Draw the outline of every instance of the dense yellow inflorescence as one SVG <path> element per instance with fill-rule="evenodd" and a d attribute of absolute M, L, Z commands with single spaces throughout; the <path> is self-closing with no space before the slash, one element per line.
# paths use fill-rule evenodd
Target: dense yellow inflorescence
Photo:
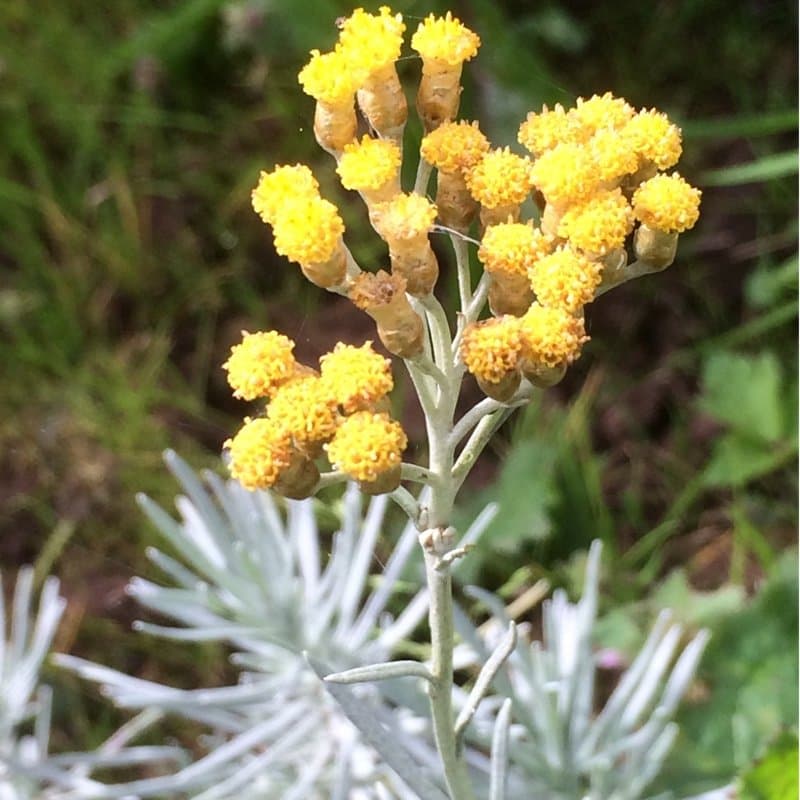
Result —
<path fill-rule="evenodd" d="M 480 45 L 480 38 L 448 12 L 445 17 L 435 17 L 432 13 L 421 23 L 411 40 L 411 47 L 425 59 L 444 62 L 452 66 L 460 64 L 474 57 Z"/>
<path fill-rule="evenodd" d="M 259 332 L 251 334 L 243 330 L 241 343 L 234 346 L 228 359 L 223 365 L 228 374 L 228 382 L 234 390 L 234 396 L 247 401 L 271 395 L 283 383 L 295 375 L 297 368 L 297 363 L 293 355 L 294 343 L 287 337 L 275 331 Z"/>
<path fill-rule="evenodd" d="M 424 18 L 409 41 L 421 64 L 416 106 L 423 129 L 415 191 L 401 185 L 407 101 L 396 71 L 407 24 L 386 5 L 374 14 L 359 8 L 339 23 L 339 37 L 330 53 L 313 52 L 298 76 L 305 92 L 315 99 L 314 136 L 334 159 L 342 188 L 359 192 L 372 226 L 389 245 L 389 261 L 367 270 L 357 264 L 344 244 L 345 227 L 337 207 L 321 196 L 319 183 L 307 165 L 279 165 L 261 173 L 252 195 L 253 210 L 272 228 L 276 252 L 295 262 L 313 283 L 344 296 L 373 319 L 380 341 L 390 353 L 420 367 L 443 350 L 430 328 L 439 268 L 431 231 L 452 234 L 462 271 L 473 244 L 484 272 L 479 290 L 459 271 L 459 294 L 464 304 L 457 324 L 457 362 L 427 366 L 426 380 L 458 379 L 469 370 L 485 393 L 500 403 L 519 402 L 523 378 L 542 388 L 558 382 L 587 341 L 583 312 L 599 293 L 637 276 L 672 264 L 679 235 L 697 223 L 701 193 L 671 169 L 681 156 L 681 130 L 656 109 L 638 109 L 609 92 L 530 112 L 519 127 L 518 140 L 524 151 L 493 147 L 475 121 L 458 120 L 462 66 L 477 55 L 481 39 L 451 14 Z M 407 435 L 387 413 L 393 383 L 390 362 L 367 342 L 359 347 L 339 343 L 319 360 L 319 371 L 295 362 L 293 341 L 274 331 L 245 334 L 224 365 L 235 397 L 264 404 L 259 418 L 249 419 L 228 444 L 231 473 L 249 489 L 272 488 L 291 497 L 306 495 L 320 479 L 316 461 L 326 452 L 332 467 L 378 492 L 396 489 Z M 427 198 L 430 170 L 438 171 L 435 202 Z M 480 308 L 468 298 L 488 304 L 492 317 L 480 320 Z"/>
<path fill-rule="evenodd" d="M 531 222 L 523 223 L 501 223 L 487 227 L 478 250 L 478 257 L 488 273 L 493 274 L 500 273 L 527 277 L 528 271 L 537 260 L 550 252 L 553 246 L 553 238 L 545 234 Z"/>
<path fill-rule="evenodd" d="M 467 185 L 473 197 L 483 206 L 490 209 L 503 206 L 521 204 L 530 193 L 532 187 L 530 163 L 529 159 L 511 152 L 508 147 L 487 152 L 466 175 Z"/>
<path fill-rule="evenodd" d="M 633 228 L 634 219 L 631 207 L 619 188 L 611 190 L 602 190 L 597 192 L 584 202 L 571 206 L 563 215 L 558 226 L 558 235 L 569 241 L 572 247 L 585 253 L 600 256 L 623 246 L 626 238 Z"/>
<path fill-rule="evenodd" d="M 562 307 L 551 307 L 542 305 L 537 302 L 518 321 L 521 346 L 519 358 L 530 365 L 553 368 L 572 363 L 579 356 L 582 346 L 589 339 L 586 335 L 582 316 L 575 316 Z"/>
<path fill-rule="evenodd" d="M 328 457 L 334 467 L 341 470 L 356 481 L 371 482 L 377 480 L 381 475 L 400 466 L 402 454 L 407 445 L 407 438 L 400 424 L 392 419 L 385 413 L 378 413 L 367 411 L 358 411 L 345 419 L 337 429 L 333 439 L 326 446 Z"/>
<path fill-rule="evenodd" d="M 298 377 L 280 386 L 270 400 L 267 410 L 267 416 L 291 435 L 294 445 L 304 450 L 313 450 L 315 445 L 329 440 L 334 433 L 338 422 L 336 403 L 324 382 L 316 375 L 311 374 Z"/>
<path fill-rule="evenodd" d="M 359 191 L 379 189 L 398 177 L 401 163 L 401 151 L 394 141 L 364 135 L 361 140 L 346 145 L 336 170 L 345 189 Z"/>
<path fill-rule="evenodd" d="M 377 15 L 372 15 L 359 8 L 341 24 L 339 42 L 354 71 L 369 74 L 395 62 L 399 58 L 402 45 L 405 28 L 401 14 L 393 14 L 388 7 L 382 6 Z"/>
<path fill-rule="evenodd" d="M 344 413 L 349 414 L 356 411 L 374 409 L 376 405 L 386 397 L 393 387 L 393 381 L 390 361 L 374 351 L 369 340 L 359 347 L 338 343 L 333 350 L 320 358 L 321 379 L 331 397 L 340 405 Z"/>
<path fill-rule="evenodd" d="M 578 313 L 586 305 L 592 301 L 602 278 L 602 267 L 600 263 L 592 260 L 567 246 L 561 246 L 555 251 L 540 258 L 527 269 L 532 288 L 540 305 L 548 307 L 560 308 L 572 314 Z"/>
<path fill-rule="evenodd" d="M 632 199 L 634 213 L 637 219 L 652 228 L 663 231 L 680 233 L 693 227 L 699 217 L 701 191 L 689 185 L 677 172 L 670 175 L 658 175 L 641 184 L 635 192 Z"/>
<path fill-rule="evenodd" d="M 352 104 L 354 96 L 363 77 L 353 66 L 348 53 L 339 46 L 336 50 L 324 54 L 317 50 L 312 50 L 310 62 L 300 71 L 299 80 L 305 92 L 316 100 L 331 105 Z"/>
<path fill-rule="evenodd" d="M 320 197 L 312 197 L 293 201 L 279 213 L 273 225 L 275 249 L 281 255 L 300 264 L 314 264 L 324 262 L 331 258 L 345 228 L 336 206 Z"/>
<path fill-rule="evenodd" d="M 498 318 L 484 320 L 465 328 L 460 347 L 460 354 L 468 370 L 474 375 L 488 384 L 498 383 L 504 379 L 508 373 L 516 370 L 522 343 L 518 318 L 510 315 L 505 315 Z"/>
<path fill-rule="evenodd" d="M 420 150 L 422 158 L 443 173 L 456 173 L 470 169 L 476 165 L 490 148 L 489 141 L 479 128 L 478 123 L 461 120 L 457 122 L 447 122 L 422 138 Z"/>
<path fill-rule="evenodd" d="M 244 425 L 232 439 L 228 440 L 225 444 L 230 459 L 229 468 L 233 477 L 249 490 L 265 489 L 273 487 L 283 471 L 289 466 L 292 454 L 290 434 L 274 420 L 263 418 L 253 419 L 245 418 Z"/>

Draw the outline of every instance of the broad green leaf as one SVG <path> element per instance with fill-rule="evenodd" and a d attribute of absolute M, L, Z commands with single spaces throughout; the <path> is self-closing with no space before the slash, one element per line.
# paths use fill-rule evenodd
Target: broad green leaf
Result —
<path fill-rule="evenodd" d="M 740 796 L 743 800 L 792 800 L 798 798 L 798 741 L 796 732 L 785 731 L 772 743 L 762 758 L 741 777 Z"/>
<path fill-rule="evenodd" d="M 681 733 L 655 789 L 671 789 L 678 797 L 700 792 L 730 781 L 742 768 L 752 763 L 780 730 L 797 724 L 798 680 L 797 652 L 798 640 L 798 584 L 796 552 L 787 552 L 777 563 L 773 573 L 750 605 L 711 624 L 711 640 L 701 663 L 695 701 L 686 702 L 678 714 Z"/>
<path fill-rule="evenodd" d="M 765 308 L 771 306 L 781 300 L 787 295 L 797 296 L 798 278 L 798 257 L 797 254 L 778 265 L 769 264 L 758 268 L 748 277 L 745 287 L 746 296 L 749 304 L 757 308 Z"/>
<path fill-rule="evenodd" d="M 770 473 L 786 461 L 782 450 L 774 450 L 773 446 L 743 436 L 738 433 L 730 433 L 721 437 L 715 444 L 710 460 L 703 473 L 703 480 L 706 485 L 712 487 L 742 487 L 750 481 Z"/>
<path fill-rule="evenodd" d="M 490 494 L 492 499 L 499 503 L 499 512 L 490 529 L 482 538 L 483 542 L 500 549 L 513 549 L 523 540 L 541 540 L 550 536 L 551 528 L 549 512 L 556 498 L 554 482 L 554 470 L 557 452 L 547 441 L 522 441 L 511 449 L 503 467 L 496 487 Z M 481 501 L 481 507 L 489 499 L 484 497 Z"/>
<path fill-rule="evenodd" d="M 704 391 L 700 403 L 703 410 L 745 436 L 764 442 L 776 442 L 784 434 L 784 422 L 781 409 L 782 373 L 777 357 L 771 352 L 748 356 L 725 352 L 710 355 L 704 365 L 702 381 Z"/>

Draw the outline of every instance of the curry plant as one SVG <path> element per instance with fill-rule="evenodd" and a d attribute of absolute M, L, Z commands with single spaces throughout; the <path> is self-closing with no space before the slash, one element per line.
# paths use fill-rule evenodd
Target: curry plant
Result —
<path fill-rule="evenodd" d="M 345 297 L 374 320 L 382 349 L 407 371 L 426 424 L 425 458 L 421 464 L 403 458 L 409 441 L 400 421 L 391 416 L 392 362 L 369 340 L 357 346 L 338 342 L 313 366 L 296 360 L 293 340 L 278 331 L 245 332 L 223 366 L 235 396 L 257 405 L 225 447 L 232 484 L 210 477 L 210 491 L 174 456 L 169 461 L 187 491 L 180 524 L 145 500 L 145 508 L 180 557 L 152 554 L 176 588 L 135 581 L 132 592 L 146 605 L 185 627 L 148 626 L 148 632 L 190 640 L 220 640 L 233 645 L 243 672 L 239 686 L 185 693 L 70 658 L 61 662 L 102 683 L 117 703 L 141 712 L 176 713 L 214 729 L 210 753 L 170 774 L 117 785 L 79 778 L 60 780 L 69 797 L 165 796 L 183 792 L 195 797 L 419 797 L 425 800 L 543 797 L 632 800 L 643 796 L 676 735 L 670 717 L 692 676 L 706 639 L 701 633 L 679 653 L 681 631 L 662 618 L 604 708 L 595 717 L 592 633 L 598 599 L 599 547 L 590 554 L 584 598 L 574 607 L 559 593 L 545 611 L 545 643 L 530 644 L 510 617 L 488 637 L 473 627 L 453 602 L 453 574 L 477 533 L 453 528 L 454 505 L 470 471 L 495 433 L 514 411 L 561 380 L 588 340 L 583 310 L 601 295 L 631 279 L 668 268 L 675 257 L 679 235 L 698 220 L 700 193 L 672 170 L 681 155 L 681 130 L 655 108 L 638 110 L 610 92 L 529 113 L 518 129 L 519 149 L 493 147 L 477 121 L 458 119 L 462 68 L 479 53 L 480 37 L 451 15 L 424 18 L 409 40 L 422 68 L 415 103 L 424 134 L 419 148 L 409 146 L 404 135 L 409 106 L 396 69 L 406 29 L 402 16 L 383 6 L 375 15 L 360 9 L 339 22 L 339 39 L 331 52 L 313 51 L 298 80 L 316 102 L 313 131 L 344 188 L 359 193 L 371 227 L 389 249 L 387 263 L 359 264 L 346 244 L 343 219 L 308 166 L 276 164 L 263 171 L 251 196 L 254 210 L 272 230 L 275 248 L 319 288 Z M 346 520 L 327 561 L 323 558 L 309 499 L 323 488 L 349 481 Z M 368 570 L 388 499 L 404 511 L 409 523 L 374 590 L 366 592 Z M 424 565 L 424 587 L 395 619 L 385 612 L 395 583 L 418 541 Z M 458 287 L 458 309 L 451 317 L 436 294 L 441 266 L 430 240 L 434 232 L 448 238 Z M 391 660 L 399 644 L 427 614 L 430 638 L 421 659 Z M 468 691 L 453 680 L 457 666 L 471 670 L 474 679 Z M 496 597 L 478 593 L 499 620 L 507 613 Z M 465 386 L 474 379 L 484 397 L 470 406 Z M 286 498 L 289 519 L 284 523 L 272 497 Z M 362 522 L 362 495 L 376 496 Z M 414 186 L 402 187 L 401 174 L 415 174 Z M 482 267 L 473 281 L 472 258 Z"/>
<path fill-rule="evenodd" d="M 416 676 L 426 680 L 435 739 L 451 798 L 474 797 L 460 747 L 461 729 L 453 710 L 453 627 L 452 568 L 467 552 L 451 524 L 455 498 L 482 450 L 514 409 L 528 403 L 533 393 L 559 382 L 585 345 L 584 308 L 602 294 L 632 278 L 664 269 L 674 260 L 679 235 L 698 219 L 700 192 L 672 170 L 681 153 L 681 131 L 658 110 L 639 110 L 609 93 L 528 114 L 517 134 L 524 153 L 493 147 L 476 121 L 457 120 L 463 64 L 477 55 L 480 38 L 450 14 L 422 20 L 409 42 L 422 64 L 415 106 L 425 132 L 418 152 L 407 152 L 403 135 L 409 109 L 396 70 L 406 28 L 401 15 L 384 6 L 375 16 L 359 9 L 340 23 L 339 41 L 329 53 L 314 52 L 298 77 L 305 91 L 315 99 L 314 132 L 318 144 L 333 157 L 342 185 L 361 194 L 372 229 L 388 244 L 389 265 L 358 264 L 344 241 L 344 224 L 335 205 L 321 196 L 318 180 L 305 165 L 278 165 L 262 173 L 252 197 L 254 209 L 272 229 L 276 251 L 298 264 L 312 284 L 344 296 L 375 320 L 379 341 L 407 369 L 425 419 L 428 457 L 422 465 L 402 460 L 408 438 L 390 414 L 387 396 L 393 385 L 390 363 L 367 342 L 360 347 L 339 343 L 314 366 L 296 362 L 291 339 L 275 331 L 245 333 L 225 365 L 235 395 L 264 405 L 228 443 L 231 474 L 250 490 L 270 488 L 289 497 L 305 497 L 340 480 L 354 479 L 367 493 L 388 493 L 418 528 L 429 595 L 430 658 L 427 664 L 391 662 L 352 674 L 328 676 L 330 682 Z M 449 236 L 458 279 L 459 309 L 451 320 L 435 293 L 440 266 L 429 239 L 433 231 Z M 467 372 L 475 378 L 486 398 L 457 415 Z M 418 158 L 414 187 L 404 193 L 400 179 L 404 158 Z M 473 248 L 484 270 L 476 284 L 471 280 L 470 259 Z M 433 170 L 437 175 L 435 196 L 428 195 Z M 486 668 L 493 673 L 502 665 L 490 659 Z"/>

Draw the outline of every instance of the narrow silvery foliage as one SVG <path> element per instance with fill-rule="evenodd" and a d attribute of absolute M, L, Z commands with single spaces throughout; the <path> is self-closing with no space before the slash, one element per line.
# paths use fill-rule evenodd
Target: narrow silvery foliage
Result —
<path fill-rule="evenodd" d="M 555 800 L 636 800 L 647 796 L 647 787 L 658 774 L 678 731 L 672 719 L 678 704 L 690 684 L 709 635 L 702 630 L 681 649 L 682 627 L 670 623 L 668 611 L 660 615 L 644 645 L 599 713 L 595 713 L 594 691 L 597 661 L 591 643 L 596 622 L 601 544 L 597 540 L 589 552 L 583 596 L 577 604 L 571 604 L 562 590 L 543 606 L 544 643 L 520 644 L 510 657 L 502 687 L 512 699 L 515 723 L 510 729 L 508 798 L 546 797 Z M 501 619 L 504 609 L 493 596 L 481 591 L 476 592 Z"/>
<path fill-rule="evenodd" d="M 399 766 L 404 782 L 365 743 L 309 665 L 323 674 L 387 660 L 395 646 L 410 634 L 428 610 L 424 591 L 411 598 L 397 619 L 387 614 L 387 605 L 415 547 L 418 531 L 408 523 L 380 574 L 374 575 L 376 540 L 383 530 L 387 496 L 374 498 L 362 517 L 362 494 L 352 485 L 344 495 L 342 528 L 334 537 L 329 554 L 324 553 L 311 501 L 287 501 L 285 521 L 269 492 L 248 492 L 235 481 L 225 482 L 212 474 L 205 475 L 210 490 L 186 464 L 171 452 L 166 461 L 186 492 L 176 503 L 182 517 L 178 523 L 146 497 L 140 499 L 143 508 L 179 558 L 151 549 L 147 555 L 170 579 L 169 587 L 136 578 L 129 590 L 143 605 L 181 624 L 179 628 L 138 623 L 141 631 L 182 641 L 222 641 L 235 647 L 234 662 L 243 669 L 238 686 L 184 691 L 142 680 L 73 657 L 59 656 L 58 662 L 99 683 L 118 706 L 134 710 L 153 709 L 203 723 L 213 732 L 206 739 L 208 754 L 175 773 L 119 785 L 83 784 L 74 797 L 168 796 L 180 792 L 196 798 L 398 798 L 437 797 L 438 761 L 425 736 L 426 723 L 416 712 L 426 707 L 417 680 L 401 679 L 353 689 L 361 711 L 380 722 L 378 733 L 415 765 L 410 773 Z M 491 508 L 466 535 L 473 540 L 490 519 Z"/>
<path fill-rule="evenodd" d="M 64 753 L 52 756 L 49 752 L 52 689 L 40 682 L 40 672 L 65 607 L 65 601 L 59 594 L 59 581 L 52 576 L 46 579 L 38 598 L 38 611 L 34 612 L 34 571 L 26 566 L 18 574 L 7 626 L 2 583 L 0 579 L 0 800 L 60 800 L 70 788 L 82 786 L 94 769 L 175 760 L 180 754 L 176 748 L 151 746 L 127 747 L 127 742 L 146 724 L 154 719 L 154 711 L 149 711 L 121 729 L 93 753 Z"/>
<path fill-rule="evenodd" d="M 23 567 L 17 578 L 7 629 L 2 584 L 0 580 L 0 800 L 17 800 L 39 797 L 43 788 L 39 781 L 23 774 L 17 769 L 44 764 L 48 759 L 51 695 L 49 688 L 39 685 L 39 674 L 43 660 L 46 656 L 66 604 L 59 594 L 59 583 L 54 577 L 47 580 L 39 597 L 38 612 L 34 618 L 33 569 Z M 33 732 L 28 735 L 22 731 L 26 728 Z"/>

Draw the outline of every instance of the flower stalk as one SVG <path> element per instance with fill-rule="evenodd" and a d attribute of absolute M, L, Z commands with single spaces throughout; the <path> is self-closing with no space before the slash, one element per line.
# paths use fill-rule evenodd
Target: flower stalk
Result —
<path fill-rule="evenodd" d="M 293 360 L 291 342 L 272 333 L 250 343 L 227 362 L 232 386 L 244 400 L 267 399 L 267 422 L 255 418 L 232 441 L 232 473 L 249 488 L 271 487 L 296 498 L 348 475 L 368 493 L 388 493 L 420 530 L 429 600 L 430 656 L 427 665 L 379 664 L 329 677 L 329 682 L 356 682 L 401 676 L 425 678 L 430 703 L 432 728 L 451 800 L 471 800 L 475 795 L 460 743 L 494 676 L 515 646 L 514 628 L 481 671 L 469 700 L 456 719 L 453 704 L 453 564 L 469 551 L 451 526 L 457 494 L 487 444 L 517 407 L 561 379 L 585 345 L 584 308 L 610 288 L 639 275 L 664 269 L 674 259 L 678 236 L 697 221 L 700 193 L 670 169 L 680 157 L 680 131 L 659 111 L 637 110 L 609 93 L 578 101 L 575 107 L 531 112 L 520 127 L 518 140 L 528 153 L 493 147 L 476 122 L 457 120 L 463 65 L 477 54 L 480 38 L 451 15 L 423 19 L 409 42 L 422 61 L 416 105 L 424 131 L 412 193 L 404 193 L 401 182 L 407 102 L 395 70 L 406 28 L 402 16 L 383 6 L 375 16 L 360 8 L 340 24 L 340 40 L 330 54 L 315 52 L 299 76 L 305 91 L 317 100 L 317 139 L 335 157 L 342 186 L 360 193 L 370 224 L 389 247 L 389 270 L 357 264 L 346 246 L 344 224 L 334 205 L 320 197 L 319 184 L 306 167 L 281 167 L 262 175 L 253 206 L 274 231 L 276 247 L 322 288 L 344 295 L 375 321 L 376 334 L 388 352 L 404 362 L 423 414 L 427 441 L 427 464 L 402 461 L 407 441 L 399 422 L 389 416 L 390 373 L 376 352 L 349 353 L 342 344 L 320 360 L 320 373 Z M 428 241 L 431 231 L 448 232 L 458 285 L 458 309 L 452 322 L 436 294 L 440 258 Z M 486 396 L 456 418 L 468 371 Z M 372 131 L 358 140 L 349 119 L 356 99 Z M 504 752 L 510 711 L 506 706 L 493 749 Z M 470 266 L 472 246 L 483 270 L 474 287 Z M 303 473 L 289 481 L 285 473 L 302 456 Z M 435 203 L 427 198 L 432 171 L 438 172 Z M 540 221 L 525 218 L 531 199 L 540 212 Z M 502 794 L 503 770 L 493 777 L 495 796 Z M 311 463 L 325 452 L 332 472 Z M 418 497 L 403 482 L 422 483 Z M 269 365 L 257 363 L 263 353 L 273 358 Z"/>

